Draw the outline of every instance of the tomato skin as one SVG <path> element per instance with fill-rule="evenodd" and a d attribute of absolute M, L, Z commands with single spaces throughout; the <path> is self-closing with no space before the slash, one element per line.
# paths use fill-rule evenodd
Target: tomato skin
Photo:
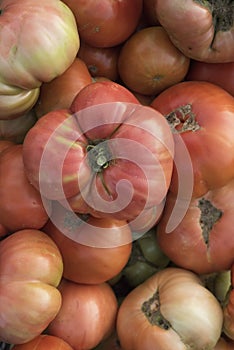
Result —
<path fill-rule="evenodd" d="M 74 98 L 79 91 L 85 86 L 92 82 L 92 78 L 84 61 L 77 56 L 73 62 L 65 72 L 51 81 L 41 85 L 39 98 L 35 107 L 35 112 L 38 118 L 39 118 L 52 110 L 59 109 L 64 109 L 69 108 Z"/>
<path fill-rule="evenodd" d="M 133 289 L 125 298 L 120 305 L 117 317 L 116 328 L 121 347 L 125 350 L 148 350 L 152 349 L 152 344 L 157 344 L 157 348 L 167 350 L 171 349 L 173 343 L 173 349 L 182 350 L 188 347 L 200 349 L 212 349 L 215 345 L 220 337 L 222 329 L 223 316 L 221 307 L 214 295 L 203 286 L 198 276 L 190 271 L 182 269 L 169 267 L 159 271 L 140 285 Z"/>
<path fill-rule="evenodd" d="M 0 327 L 0 340 L 12 344 L 21 344 L 29 341 L 40 334 L 54 318 L 61 306 L 61 296 L 57 288 L 62 277 L 63 264 L 61 255 L 57 247 L 50 237 L 43 232 L 38 230 L 26 229 L 15 232 L 0 242 L 0 315 L 1 320 Z M 12 310 L 12 301 L 15 307 Z"/>
<path fill-rule="evenodd" d="M 22 344 L 14 345 L 11 350 L 46 350 L 44 349 L 51 350 L 73 350 L 73 348 L 66 342 L 60 338 L 46 334 L 41 334 L 29 342 Z"/>
<path fill-rule="evenodd" d="M 110 286 L 106 283 L 95 285 L 88 285 L 71 282 L 63 279 L 59 286 L 63 302 L 62 306 L 59 312 L 52 322 L 48 325 L 47 332 L 48 334 L 58 336 L 66 341 L 75 349 L 80 349 L 87 350 L 93 348 L 110 335 L 114 330 L 118 307 L 116 296 Z"/>
<path fill-rule="evenodd" d="M 185 78 L 187 80 L 206 81 L 215 84 L 219 86 L 228 92 L 234 97 L 234 83 L 233 85 L 234 77 L 234 62 L 222 63 L 210 63 L 191 60 L 189 68 L 188 73 Z"/>
<path fill-rule="evenodd" d="M 173 2 L 169 0 L 161 1 L 155 0 L 155 8 L 156 16 L 158 20 L 168 33 L 173 44 L 187 56 L 194 59 L 205 62 L 217 63 L 232 62 L 234 55 L 234 36 L 233 9 L 228 3 L 218 2 L 213 3 L 207 2 L 188 0 L 177 0 Z"/>
<path fill-rule="evenodd" d="M 1 54 L 0 58 L 1 74 L 1 92 L 3 86 L 10 86 L 19 87 L 25 89 L 34 89 L 39 87 L 43 82 L 52 80 L 66 70 L 73 61 L 79 48 L 79 37 L 74 16 L 71 10 L 61 1 L 53 0 L 49 2 L 42 0 L 40 4 L 28 0 L 24 0 L 20 3 L 14 0 L 4 0 L 1 4 L 2 13 L 1 20 L 1 37 L 5 39 L 1 41 Z M 37 49 L 35 51 L 35 41 Z"/>
<path fill-rule="evenodd" d="M 200 197 L 208 191 L 225 185 L 234 177 L 234 141 L 233 137 L 234 115 L 234 98 L 228 92 L 216 85 L 211 83 L 200 81 L 185 81 L 177 84 L 167 89 L 160 94 L 152 101 L 151 106 L 168 118 L 175 112 L 180 122 L 173 132 L 180 137 L 189 153 L 193 170 L 193 189 L 192 193 L 193 197 Z M 195 130 L 182 130 L 184 121 L 180 111 L 182 106 L 191 106 L 191 111 L 188 116 L 195 122 Z M 178 188 L 178 175 L 175 168 L 170 186 L 170 190 L 176 194 Z M 185 170 L 181 169 L 183 174 L 181 178 L 186 179 L 188 175 Z M 182 161 L 182 154 L 178 152 L 177 158 Z M 220 171 L 220 169 L 225 169 L 225 171 Z"/>
<path fill-rule="evenodd" d="M 233 255 L 234 245 L 232 221 L 234 210 L 233 202 L 234 198 L 234 182 L 233 180 L 225 186 L 208 192 L 202 197 L 192 199 L 188 206 L 187 211 L 185 215 L 180 222 L 171 232 L 167 232 L 167 226 L 171 213 L 176 201 L 176 196 L 171 192 L 168 193 L 164 211 L 156 229 L 158 243 L 162 250 L 176 265 L 193 271 L 200 274 L 205 274 L 228 270 L 231 268 L 233 261 Z M 217 217 L 216 220 L 208 222 L 203 217 L 205 208 L 206 208 L 206 218 Z M 206 204 L 210 204 L 220 211 L 216 213 Z M 204 203 L 207 207 L 201 208 Z M 207 232 L 208 225 L 212 225 L 211 226 Z"/>
<path fill-rule="evenodd" d="M 159 26 L 153 26 L 144 28 L 136 32 L 122 45 L 118 60 L 118 69 L 120 77 L 126 86 L 133 91 L 146 95 L 156 95 L 167 88 L 183 80 L 188 70 L 190 60 L 175 47 L 171 42 L 167 33 L 163 27 Z"/>
<path fill-rule="evenodd" d="M 63 258 L 64 269 L 63 273 L 63 277 L 74 282 L 89 284 L 97 284 L 102 283 L 116 276 L 123 268 L 126 264 L 130 256 L 132 244 L 131 240 L 132 238 L 130 229 L 126 222 L 109 219 L 99 219 L 89 216 L 89 218 L 76 227 L 76 223 L 69 214 L 72 213 L 58 204 L 54 204 L 54 209 L 50 219 L 43 228 L 43 231 L 47 233 L 53 240 L 59 248 Z M 84 238 L 84 243 L 79 237 L 81 234 Z M 93 232 L 90 229 L 90 225 L 94 226 Z M 69 230 L 72 226 L 72 238 Z M 102 233 L 105 228 L 105 233 L 102 237 Z M 105 242 L 103 246 L 103 237 Z M 88 238 L 90 234 L 90 242 Z"/>
<path fill-rule="evenodd" d="M 140 104 L 138 100 L 130 90 L 119 84 L 112 81 L 107 80 L 95 82 L 83 88 L 75 97 L 71 105 L 70 109 L 73 114 L 83 109 L 96 104 L 108 102 L 126 102 Z"/>
<path fill-rule="evenodd" d="M 29 182 L 26 176 L 24 169 L 22 153 L 22 144 L 17 145 L 13 145 L 5 149 L 0 155 L 0 180 L 1 184 L 0 191 L 0 195 L 1 199 L 0 204 L 0 222 L 10 233 L 21 229 L 27 228 L 38 229 L 42 228 L 48 219 L 51 208 L 51 202 L 45 199 L 43 201 L 40 194 Z"/>
<path fill-rule="evenodd" d="M 63 0 L 70 8 L 74 14 L 76 19 L 81 40 L 94 47 L 112 47 L 120 44 L 128 38 L 133 33 L 136 28 L 142 12 L 142 0 L 117 0 L 119 1 L 105 0 L 100 1 L 92 0 Z"/>
<path fill-rule="evenodd" d="M 103 76 L 113 81 L 117 80 L 119 76 L 118 72 L 117 63 L 120 49 L 120 45 L 112 47 L 105 48 L 101 48 L 93 47 L 83 42 L 81 42 L 79 51 L 78 56 L 85 62 L 90 73 L 92 77 Z"/>
<path fill-rule="evenodd" d="M 29 112 L 24 114 L 19 117 L 13 119 L 7 120 L 0 120 L 0 139 L 3 140 L 10 141 L 16 143 L 22 143 L 26 134 L 30 128 L 34 125 L 37 120 L 34 110 L 30 110 Z"/>

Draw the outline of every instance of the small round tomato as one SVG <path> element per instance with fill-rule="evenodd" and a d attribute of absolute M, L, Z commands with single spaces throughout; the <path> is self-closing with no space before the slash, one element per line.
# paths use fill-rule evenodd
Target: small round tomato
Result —
<path fill-rule="evenodd" d="M 120 44 L 126 40 L 134 31 L 136 28 L 142 12 L 142 0 L 119 0 L 115 1 L 111 0 L 104 0 L 100 1 L 92 0 L 64 0 L 74 14 L 77 22 L 79 35 L 81 40 L 94 47 L 112 47 Z"/>
<path fill-rule="evenodd" d="M 69 108 L 74 98 L 79 91 L 85 86 L 92 82 L 92 78 L 86 65 L 84 61 L 80 58 L 76 57 L 76 58 L 66 71 L 62 74 L 51 81 L 41 85 L 39 98 L 35 107 L 35 111 L 38 118 L 54 109 L 58 109 Z"/>
<path fill-rule="evenodd" d="M 73 217 L 73 213 L 69 210 L 64 208 L 58 203 L 54 203 L 52 214 L 49 221 L 46 224 L 43 229 L 53 240 L 59 248 L 63 258 L 64 268 L 63 275 L 65 278 L 78 283 L 95 284 L 102 283 L 116 276 L 123 268 L 126 264 L 131 254 L 132 240 L 131 230 L 126 222 L 109 219 L 95 218 L 89 215 L 83 220 L 78 218 L 77 216 Z"/>
<path fill-rule="evenodd" d="M 59 250 L 51 238 L 42 231 L 29 229 L 25 229 L 16 232 L 7 237 L 0 242 L 0 340 L 10 344 L 23 344 L 33 339 L 42 333 L 57 314 L 61 306 L 61 295 L 57 288 L 62 277 L 63 265 L 62 258 Z"/>
<path fill-rule="evenodd" d="M 118 60 L 118 69 L 120 77 L 123 82 L 130 90 L 147 95 L 155 95 L 169 87 L 183 80 L 188 70 L 190 60 L 175 47 L 171 42 L 167 33 L 163 27 L 159 26 L 153 26 L 144 28 L 136 32 L 122 45 Z"/>
<path fill-rule="evenodd" d="M 46 334 L 40 334 L 40 335 L 36 337 L 32 340 L 29 342 L 22 344 L 15 345 L 10 349 L 15 350 L 46 350 L 73 350 L 73 348 L 66 342 L 62 339 L 61 338 Z"/>
<path fill-rule="evenodd" d="M 120 49 L 120 46 L 116 46 L 112 47 L 104 48 L 93 47 L 83 42 L 81 42 L 80 48 L 78 53 L 78 57 L 79 57 L 85 62 L 92 77 L 103 76 L 115 82 L 119 76 L 118 73 L 117 63 Z"/>
<path fill-rule="evenodd" d="M 121 347 L 125 350 L 150 350 L 156 344 L 157 348 L 166 350 L 177 349 L 181 350 L 186 348 L 197 349 L 213 349 L 221 335 L 223 322 L 223 315 L 221 306 L 213 294 L 204 287 L 198 276 L 190 271 L 173 267 L 168 267 L 156 273 L 141 284 L 133 289 L 124 299 L 121 304 L 118 311 L 116 328 Z"/>
<path fill-rule="evenodd" d="M 58 288 L 61 293 L 63 302 L 60 311 L 47 328 L 47 333 L 61 338 L 70 344 L 75 349 L 79 349 L 88 350 L 93 348 L 106 338 L 111 335 L 114 330 L 118 308 L 117 299 L 111 287 L 106 283 L 91 285 L 79 284 L 63 279 Z"/>
<path fill-rule="evenodd" d="M 38 229 L 42 228 L 48 219 L 51 208 L 51 204 L 49 200 L 41 198 L 40 192 L 31 185 L 25 173 L 22 155 L 23 146 L 21 144 L 17 145 L 12 145 L 0 153 L 0 180 L 1 184 L 0 189 L 0 195 L 1 199 L 0 204 L 0 223 L 9 231 L 14 232 L 14 231 L 27 228 Z"/>

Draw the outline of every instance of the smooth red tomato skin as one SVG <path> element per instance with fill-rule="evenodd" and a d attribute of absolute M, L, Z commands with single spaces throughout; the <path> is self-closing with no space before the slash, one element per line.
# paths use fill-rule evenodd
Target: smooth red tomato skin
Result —
<path fill-rule="evenodd" d="M 121 45 L 105 48 L 101 48 L 93 47 L 83 42 L 81 42 L 80 48 L 78 53 L 78 57 L 79 57 L 85 62 L 90 73 L 92 77 L 97 77 L 102 76 L 112 81 L 116 81 L 119 77 L 117 63 Z"/>
<path fill-rule="evenodd" d="M 99 81 L 91 84 L 83 88 L 75 97 L 71 105 L 70 109 L 73 114 L 85 108 L 96 104 L 108 102 L 126 102 L 140 104 L 138 100 L 130 90 L 123 86 L 115 82 L 111 81 Z"/>
<path fill-rule="evenodd" d="M 185 78 L 185 80 L 206 81 L 215 84 L 219 86 L 228 92 L 234 97 L 234 83 L 233 85 L 234 77 L 234 62 L 222 63 L 209 63 L 191 60 L 189 68 L 188 73 Z"/>
<path fill-rule="evenodd" d="M 41 334 L 29 342 L 22 344 L 15 345 L 11 348 L 14 350 L 46 350 L 73 350 L 73 348 L 66 342 L 60 338 L 46 334 Z"/>
<path fill-rule="evenodd" d="M 57 288 L 62 277 L 63 264 L 61 255 L 56 245 L 49 236 L 39 230 L 26 229 L 15 232 L 0 242 L 0 339 L 6 343 L 15 344 L 21 344 L 29 341 L 42 333 L 58 312 L 61 306 L 61 295 Z"/>
<path fill-rule="evenodd" d="M 193 177 L 193 197 L 200 197 L 209 190 L 226 185 L 234 177 L 234 140 L 233 136 L 234 118 L 234 98 L 228 92 L 216 85 L 208 82 L 198 81 L 186 81 L 175 85 L 167 89 L 160 94 L 152 101 L 151 106 L 168 118 L 174 111 L 181 122 L 182 118 L 181 107 L 186 106 L 191 106 L 191 114 L 187 115 L 185 119 L 190 115 L 195 122 L 195 130 L 182 131 L 183 121 L 176 127 L 176 133 L 179 132 L 179 136 L 184 143 L 184 147 L 188 150 L 193 168 L 193 174 L 189 174 Z M 170 190 L 176 193 L 178 189 L 178 175 L 175 168 L 174 170 L 170 186 Z M 183 173 L 183 169 L 181 169 L 184 180 L 188 174 Z M 183 156 L 178 153 L 178 158 Z"/>
<path fill-rule="evenodd" d="M 142 0 L 117 0 L 119 1 L 105 0 L 100 1 L 94 0 L 66 0 L 64 1 L 74 13 L 78 26 L 78 30 L 81 40 L 94 47 L 112 47 L 120 44 L 128 38 L 133 33 L 136 28 L 141 15 L 143 3 Z"/>
<path fill-rule="evenodd" d="M 91 216 L 76 228 L 76 223 L 72 221 L 72 217 L 69 218 L 70 211 L 65 209 L 60 205 L 56 205 L 56 211 L 52 212 L 51 220 L 47 222 L 43 229 L 53 240 L 59 248 L 63 258 L 64 269 L 63 273 L 63 277 L 74 282 L 89 284 L 97 284 L 102 283 L 116 276 L 123 268 L 126 264 L 131 254 L 132 242 L 132 238 L 131 231 L 126 222 L 109 219 L 98 219 Z M 102 239 L 101 235 L 104 228 L 106 231 L 106 242 L 108 238 L 109 246 L 102 246 Z M 95 227 L 91 235 L 96 244 L 89 244 L 88 235 L 90 235 L 89 228 L 90 224 Z M 69 230 L 72 226 L 74 240 L 69 235 Z M 81 233 L 84 235 L 84 242 L 78 240 L 78 238 Z M 77 240 L 75 240 L 75 232 L 77 235 Z M 110 229 L 115 229 L 114 233 Z M 85 236 L 87 238 L 85 243 Z"/>
<path fill-rule="evenodd" d="M 190 60 L 172 44 L 168 35 L 164 28 L 161 26 L 150 26 L 142 29 L 136 32 L 122 45 L 118 59 L 118 70 L 121 79 L 126 86 L 133 91 L 146 95 L 153 95 L 155 96 L 167 88 L 183 80 L 188 70 Z"/>
<path fill-rule="evenodd" d="M 38 118 L 44 115 L 52 110 L 59 109 L 64 109 L 69 108 L 74 98 L 79 91 L 85 86 L 92 82 L 92 78 L 89 72 L 88 68 L 85 63 L 81 58 L 77 57 L 76 58 L 67 70 L 62 74 L 51 81 L 47 83 L 43 83 L 40 88 L 40 93 L 39 98 L 35 107 L 35 111 Z"/>
<path fill-rule="evenodd" d="M 51 208 L 51 203 L 47 199 L 42 200 L 40 193 L 30 183 L 25 173 L 22 152 L 22 144 L 18 145 L 12 145 L 3 151 L 0 156 L 0 180 L 1 184 L 0 191 L 0 195 L 1 199 L 0 204 L 0 223 L 9 231 L 14 232 L 14 231 L 26 228 L 38 229 L 42 228 L 48 219 Z"/>
<path fill-rule="evenodd" d="M 62 306 L 59 312 L 52 322 L 48 325 L 47 332 L 48 334 L 58 336 L 66 341 L 75 349 L 81 349 L 86 350 L 91 349 L 98 345 L 101 341 L 108 337 L 114 331 L 118 308 L 117 299 L 111 287 L 106 283 L 95 285 L 88 285 L 76 283 L 63 279 L 59 286 L 63 302 Z"/>

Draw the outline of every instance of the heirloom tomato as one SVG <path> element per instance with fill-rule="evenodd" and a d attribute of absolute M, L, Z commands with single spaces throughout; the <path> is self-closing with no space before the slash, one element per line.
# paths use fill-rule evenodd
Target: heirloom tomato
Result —
<path fill-rule="evenodd" d="M 26 343 L 22 344 L 14 345 L 11 350 L 62 350 L 74 350 L 69 344 L 62 339 L 58 337 L 53 336 L 46 334 L 40 334 L 40 335 L 36 337 L 32 340 Z"/>
<path fill-rule="evenodd" d="M 7 148 L 0 153 L 0 184 L 1 182 L 0 191 L 0 223 L 9 231 L 13 232 L 17 230 L 28 228 L 39 229 L 47 222 L 51 208 L 51 204 L 49 200 L 45 199 L 43 200 L 39 191 L 35 187 L 31 185 L 25 173 L 22 154 L 22 145 L 18 144 Z"/>
<path fill-rule="evenodd" d="M 200 274 L 214 273 L 220 271 L 229 270 L 232 265 L 234 257 L 234 230 L 232 220 L 234 213 L 234 179 L 223 187 L 208 191 L 207 193 L 200 197 L 192 199 L 185 215 L 174 229 L 168 233 L 167 226 L 173 208 L 177 199 L 175 195 L 171 192 L 168 193 L 163 214 L 156 228 L 157 238 L 159 245 L 163 251 L 176 265 L 193 271 Z M 183 206 L 183 199 L 180 199 L 180 205 Z"/>
<path fill-rule="evenodd" d="M 234 55 L 234 10 L 233 1 L 219 0 L 210 0 L 206 1 L 200 0 L 162 0 L 155 0 L 155 11 L 157 19 L 167 32 L 173 44 L 188 57 L 201 61 L 206 62 L 220 63 L 225 62 L 232 62 Z"/>
<path fill-rule="evenodd" d="M 49 236 L 40 230 L 25 229 L 16 232 L 7 237 L 0 242 L 0 340 L 12 344 L 21 344 L 29 341 L 41 334 L 56 315 L 61 307 L 61 295 L 57 288 L 62 277 L 63 265 L 61 255 L 56 245 Z"/>
<path fill-rule="evenodd" d="M 42 116 L 52 110 L 64 108 L 69 108 L 74 98 L 81 89 L 88 84 L 92 83 L 92 78 L 86 65 L 84 61 L 77 57 L 66 71 L 59 76 L 55 78 L 51 81 L 46 83 L 43 83 L 40 88 L 40 93 L 39 97 L 35 106 L 35 111 L 38 118 Z"/>
<path fill-rule="evenodd" d="M 23 155 L 25 170 L 29 180 L 46 198 L 60 200 L 69 206 L 73 202 L 71 208 L 78 212 L 85 206 L 86 212 L 102 217 L 110 217 L 119 220 L 133 220 L 148 208 L 160 205 L 166 195 L 170 183 L 173 165 L 174 145 L 173 137 L 169 126 L 163 115 L 150 107 L 134 103 L 120 102 L 102 103 L 99 96 L 99 104 L 93 105 L 97 100 L 84 100 L 84 105 L 90 105 L 84 109 L 76 111 L 76 106 L 81 109 L 82 105 L 76 105 L 76 98 L 70 110 L 59 110 L 50 112 L 39 119 L 26 135 L 23 145 Z M 93 83 L 88 86 L 102 83 Z"/>
<path fill-rule="evenodd" d="M 17 87 L 25 89 L 34 89 L 39 87 L 42 82 L 46 82 L 51 80 L 65 71 L 73 61 L 79 48 L 79 37 L 75 18 L 72 12 L 66 4 L 59 0 L 41 0 L 40 2 L 29 0 L 1 0 L 0 33 L 1 38 L 0 47 L 0 77 L 0 92 L 4 95 L 5 89 L 9 89 Z"/>
<path fill-rule="evenodd" d="M 158 349 L 171 350 L 173 346 L 173 350 L 196 349 L 213 349 L 220 337 L 222 331 L 223 317 L 222 309 L 219 303 L 213 294 L 205 288 L 197 275 L 187 270 L 174 267 L 168 267 L 156 273 L 141 284 L 133 289 L 124 299 L 121 304 L 118 311 L 116 328 L 121 347 L 125 350 L 151 350 L 154 346 Z"/>
<path fill-rule="evenodd" d="M 26 114 L 31 111 L 38 99 L 40 91 L 40 88 L 30 89 L 23 89 L 19 87 L 2 86 L 0 81 L 0 121 L 9 120 L 13 120 Z"/>
<path fill-rule="evenodd" d="M 226 185 L 234 176 L 234 139 L 233 135 L 234 121 L 234 97 L 217 85 L 208 82 L 200 81 L 185 81 L 177 84 L 165 90 L 152 101 L 151 106 L 164 115 L 170 125 L 175 138 L 175 154 L 181 166 L 179 175 L 175 166 L 169 189 L 175 193 L 190 177 L 193 183 L 192 195 L 195 197 L 200 197 L 208 191 Z M 184 145 L 181 150 L 187 149 L 189 153 L 192 172 L 187 173 L 188 165 L 183 158 L 183 154 L 177 145 L 181 146 L 181 141 Z"/>
<path fill-rule="evenodd" d="M 192 60 L 191 59 L 189 68 L 188 73 L 184 79 L 189 80 L 206 81 L 215 84 L 221 87 L 228 92 L 234 97 L 234 62 L 222 63 L 210 63 Z"/>
<path fill-rule="evenodd" d="M 144 28 L 136 32 L 122 45 L 118 59 L 118 70 L 121 79 L 126 86 L 133 91 L 146 95 L 156 95 L 167 88 L 183 80 L 188 70 L 190 60 L 172 44 L 166 31 L 160 26 L 153 26 Z"/>
<path fill-rule="evenodd" d="M 118 305 L 116 297 L 111 287 L 106 283 L 93 285 L 79 284 L 63 279 L 58 288 L 61 293 L 63 302 L 60 310 L 47 329 L 47 333 L 61 338 L 67 342 L 76 350 L 88 350 L 93 348 L 106 338 L 111 335 L 115 328 L 116 317 L 118 309 Z"/>
<path fill-rule="evenodd" d="M 63 0 L 70 8 L 74 14 L 76 19 L 79 33 L 81 40 L 94 47 L 112 47 L 120 44 L 126 40 L 135 30 L 141 16 L 142 8 L 142 0 L 119 0 L 115 1 L 111 0 Z"/>
<path fill-rule="evenodd" d="M 49 220 L 43 228 L 43 231 L 47 233 L 53 240 L 59 248 L 63 258 L 64 269 L 63 274 L 65 278 L 78 283 L 96 284 L 104 282 L 116 276 L 123 268 L 126 264 L 131 254 L 132 240 L 131 230 L 125 221 L 119 221 L 107 218 L 95 218 L 89 215 L 83 220 L 73 214 L 70 210 L 66 209 L 58 203 L 53 203 L 53 210 Z"/>

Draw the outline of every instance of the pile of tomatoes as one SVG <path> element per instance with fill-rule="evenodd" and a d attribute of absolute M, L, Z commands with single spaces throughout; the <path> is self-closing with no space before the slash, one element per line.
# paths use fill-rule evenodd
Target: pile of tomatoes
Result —
<path fill-rule="evenodd" d="M 2 0 L 0 16 L 0 322 L 0 340 L 2 349 L 25 350 L 112 350 L 191 349 L 234 350 L 234 231 L 233 226 L 234 202 L 234 1 L 171 0 L 42 0 L 38 3 L 32 0 Z"/>

